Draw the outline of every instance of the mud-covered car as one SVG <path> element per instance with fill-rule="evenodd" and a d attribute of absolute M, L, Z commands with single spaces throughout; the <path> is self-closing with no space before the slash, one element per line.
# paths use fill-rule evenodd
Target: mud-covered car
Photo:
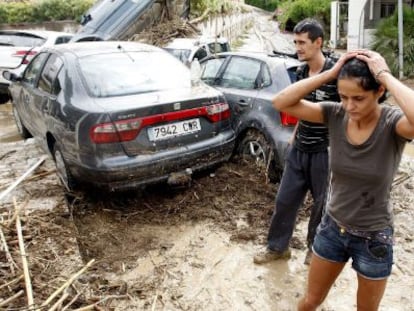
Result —
<path fill-rule="evenodd" d="M 175 58 L 160 48 L 134 42 L 101 41 L 67 44 L 45 49 L 33 58 L 21 77 L 8 72 L 3 75 L 11 81 L 12 108 L 19 132 L 25 138 L 33 135 L 56 162 L 57 173 L 65 186 L 70 190 L 83 183 L 114 190 L 128 189 L 143 185 L 164 181 L 172 183 L 189 180 L 193 172 L 215 166 L 219 163 L 228 160 L 234 147 L 235 137 L 231 124 L 230 108 L 222 93 L 203 83 L 191 84 L 190 70 Z"/>
<path fill-rule="evenodd" d="M 235 151 L 245 156 L 250 156 L 264 164 L 268 175 L 271 180 L 278 180 L 283 169 L 286 150 L 294 129 L 297 119 L 287 114 L 274 109 L 271 102 L 273 96 L 278 92 L 296 80 L 296 70 L 300 63 L 297 59 L 283 55 L 268 55 L 264 53 L 230 52 L 219 54 L 201 61 L 201 79 L 206 83 L 216 88 L 224 93 L 227 100 L 232 109 L 232 120 L 236 133 L 237 139 Z"/>
<path fill-rule="evenodd" d="M 3 103 L 9 100 L 9 94 L 8 90 L 9 82 L 2 77 L 2 72 L 6 70 L 9 71 L 13 70 L 18 74 L 23 72 L 30 60 L 39 52 L 42 47 L 66 43 L 71 39 L 72 34 L 63 32 L 31 30 L 0 30 L 0 103 Z"/>
<path fill-rule="evenodd" d="M 191 62 L 195 59 L 200 61 L 210 56 L 213 56 L 218 53 L 227 52 L 231 50 L 230 45 L 227 39 L 222 37 L 217 38 L 211 37 L 201 37 L 199 38 L 175 38 L 164 47 L 164 49 L 173 55 L 178 59 L 188 66 L 190 66 Z"/>

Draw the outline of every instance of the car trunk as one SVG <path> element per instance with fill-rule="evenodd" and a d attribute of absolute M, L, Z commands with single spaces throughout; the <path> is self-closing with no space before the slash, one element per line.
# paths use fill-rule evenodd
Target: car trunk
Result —
<path fill-rule="evenodd" d="M 215 136 L 225 128 L 230 126 L 228 115 L 229 113 L 228 107 L 223 97 L 218 97 L 218 93 L 207 88 L 201 87 L 197 91 L 189 89 L 175 90 L 130 96 L 130 102 L 121 110 L 117 104 L 125 101 L 125 97 L 121 99 L 107 98 L 98 100 L 99 104 L 107 110 L 110 118 L 115 126 L 122 147 L 128 156 L 133 156 L 153 153 L 162 150 L 166 150 L 197 143 Z M 110 111 L 111 106 L 118 106 L 117 112 Z"/>
<path fill-rule="evenodd" d="M 14 69 L 18 67 L 21 64 L 23 55 L 19 55 L 19 52 L 25 50 L 26 52 L 29 48 L 18 47 L 12 46 L 1 46 L 0 44 L 0 67 L 6 68 L 9 69 Z"/>

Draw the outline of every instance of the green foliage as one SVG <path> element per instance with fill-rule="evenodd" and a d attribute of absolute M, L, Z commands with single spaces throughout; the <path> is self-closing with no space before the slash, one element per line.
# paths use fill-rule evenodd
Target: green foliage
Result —
<path fill-rule="evenodd" d="M 4 3 L 0 5 L 4 7 L 5 5 L 4 10 L 6 13 L 6 17 L 4 21 L 4 22 L 9 23 L 15 23 L 28 21 L 32 21 L 33 19 L 33 7 L 30 5 L 26 3 L 22 2 L 17 2 L 15 3 Z"/>
<path fill-rule="evenodd" d="M 374 40 L 371 46 L 372 49 L 380 53 L 386 60 L 393 74 L 398 76 L 399 70 L 399 60 L 398 37 L 398 13 L 396 9 L 393 15 L 388 18 L 382 20 L 378 25 L 374 34 Z M 403 18 L 404 22 L 403 33 L 403 64 L 404 66 L 403 73 L 405 77 L 414 77 L 414 39 L 412 35 L 414 32 L 414 11 L 409 6 L 405 6 L 403 10 Z"/>
<path fill-rule="evenodd" d="M 5 23 L 40 22 L 47 21 L 70 20 L 75 20 L 79 21 L 81 16 L 92 6 L 95 1 L 93 0 L 37 0 L 39 1 L 27 2 L 0 2 L 0 22 Z"/>
<path fill-rule="evenodd" d="M 281 29 L 291 31 L 295 24 L 305 18 L 312 17 L 316 19 L 322 23 L 325 28 L 325 32 L 329 34 L 330 18 L 330 12 L 331 0 L 288 0 L 283 2 L 279 7 L 282 13 L 278 18 L 280 25 Z"/>
<path fill-rule="evenodd" d="M 275 11 L 275 10 L 278 6 L 280 2 L 279 0 L 245 0 L 245 3 L 271 12 Z"/>

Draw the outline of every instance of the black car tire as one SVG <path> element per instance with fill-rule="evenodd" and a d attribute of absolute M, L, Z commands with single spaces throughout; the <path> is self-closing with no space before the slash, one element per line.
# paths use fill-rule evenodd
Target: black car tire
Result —
<path fill-rule="evenodd" d="M 256 163 L 262 167 L 267 177 L 270 181 L 275 182 L 279 181 L 281 174 L 281 172 L 276 165 L 276 157 L 270 143 L 266 139 L 263 133 L 257 130 L 248 130 L 245 135 L 240 141 L 238 145 L 237 151 L 241 157 L 253 159 Z"/>
<path fill-rule="evenodd" d="M 58 144 L 57 143 L 54 145 L 53 152 L 53 157 L 55 162 L 56 170 L 58 177 L 68 192 L 75 190 L 76 186 L 76 181 L 69 169 Z"/>
<path fill-rule="evenodd" d="M 8 102 L 10 99 L 9 95 L 7 94 L 0 94 L 0 104 L 4 104 Z"/>
<path fill-rule="evenodd" d="M 31 134 L 24 125 L 16 108 L 14 104 L 12 104 L 12 109 L 13 115 L 16 125 L 18 132 L 23 139 L 31 138 L 32 136 Z"/>

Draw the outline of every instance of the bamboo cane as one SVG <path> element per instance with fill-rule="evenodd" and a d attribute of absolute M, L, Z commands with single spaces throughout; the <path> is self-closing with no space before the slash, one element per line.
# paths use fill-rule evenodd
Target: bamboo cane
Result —
<path fill-rule="evenodd" d="M 80 270 L 76 273 L 71 276 L 64 284 L 48 297 L 46 301 L 44 301 L 40 308 L 43 308 L 49 304 L 58 294 L 64 290 L 69 286 L 84 272 L 94 263 L 95 259 L 92 259 Z"/>
<path fill-rule="evenodd" d="M 16 226 L 18 237 L 19 243 L 19 247 L 22 259 L 23 270 L 25 282 L 26 292 L 28 303 L 29 308 L 31 308 L 34 304 L 34 302 L 32 288 L 29 269 L 28 265 L 27 256 L 25 249 L 22 231 L 20 219 L 20 215 L 17 215 L 16 220 Z"/>

